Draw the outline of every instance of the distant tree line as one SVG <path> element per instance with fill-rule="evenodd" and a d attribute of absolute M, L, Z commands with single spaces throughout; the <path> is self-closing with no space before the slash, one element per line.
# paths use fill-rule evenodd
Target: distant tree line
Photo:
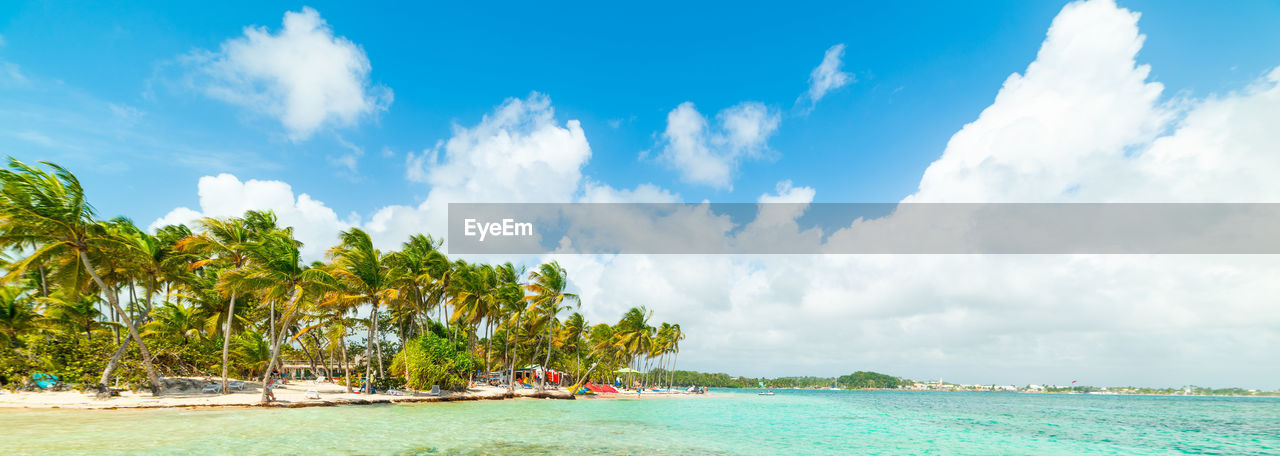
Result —
<path fill-rule="evenodd" d="M 911 381 L 881 373 L 861 371 L 838 377 L 823 377 L 801 376 L 768 378 L 764 377 L 748 377 L 732 376 L 726 373 L 708 373 L 680 370 L 669 372 L 659 369 L 653 370 L 663 376 L 670 375 L 674 385 L 685 386 L 732 388 L 754 388 L 762 386 L 770 388 L 815 388 L 838 387 L 848 389 L 875 388 L 900 388 L 911 384 Z"/>

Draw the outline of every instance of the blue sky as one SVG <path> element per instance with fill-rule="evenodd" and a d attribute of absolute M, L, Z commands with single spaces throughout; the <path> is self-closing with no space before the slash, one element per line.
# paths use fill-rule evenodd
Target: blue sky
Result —
<path fill-rule="evenodd" d="M 1186 2 L 1090 0 L 1085 2 L 834 2 L 830 4 L 646 3 L 641 7 L 583 4 L 357 6 L 347 3 L 161 2 L 108 5 L 72 2 L 6 2 L 0 5 L 0 151 L 24 161 L 51 160 L 76 172 L 102 216 L 128 215 L 142 226 L 270 208 L 295 229 L 308 259 L 318 259 L 339 231 L 359 225 L 383 248 L 393 248 L 413 232 L 442 232 L 445 202 L 703 201 L 730 202 L 1112 202 L 1280 202 L 1280 128 L 1280 3 L 1272 1 Z M 589 321 L 611 321 L 631 306 L 646 305 L 660 321 L 678 321 L 689 335 L 679 357 L 684 367 L 749 375 L 843 375 L 851 368 L 968 383 L 1060 383 L 1280 387 L 1273 347 L 1280 343 L 1276 256 L 1046 255 L 721 256 L 567 255 L 513 260 L 529 264 L 557 258 L 568 270 Z M 761 213 L 737 235 L 766 236 L 755 241 L 807 242 L 794 225 L 802 213 Z M 689 235 L 723 236 L 709 220 L 692 220 Z"/>
<path fill-rule="evenodd" d="M 560 120 L 580 119 L 593 151 L 584 174 L 622 188 L 649 182 L 674 190 L 687 200 L 751 201 L 784 178 L 820 189 L 816 201 L 895 201 L 914 191 L 924 167 L 937 158 L 950 136 L 987 106 L 1006 76 L 1025 67 L 1061 5 L 1055 2 L 901 3 L 855 3 L 789 8 L 766 4 L 653 4 L 637 9 L 568 4 L 552 8 L 520 4 L 477 8 L 455 5 L 371 8 L 339 3 L 226 2 L 199 6 L 170 2 L 130 5 L 7 2 L 0 10 L 0 60 L 17 67 L 30 86 L 1 88 L 7 106 L 0 149 L 23 160 L 50 159 L 71 167 L 85 182 L 103 214 L 125 214 L 145 223 L 175 207 L 194 204 L 197 177 L 229 171 L 242 178 L 283 180 L 332 206 L 338 213 L 367 212 L 387 203 L 412 204 L 425 196 L 424 186 L 403 180 L 403 153 L 426 149 L 449 136 L 451 122 L 469 126 L 505 99 L 537 91 L 550 97 Z M 252 24 L 278 32 L 283 12 L 313 6 L 338 35 L 353 41 L 367 53 L 373 82 L 391 88 L 395 98 L 386 110 L 353 126 L 328 130 L 296 143 L 281 135 L 279 123 L 173 85 L 175 59 L 194 50 L 214 50 Z M 1132 2 L 1120 4 L 1142 12 L 1141 27 L 1149 38 L 1138 59 L 1155 67 L 1152 78 L 1167 85 L 1166 94 L 1205 94 L 1239 86 L 1274 65 L 1280 41 L 1280 5 L 1265 1 L 1233 3 L 1231 9 L 1204 3 Z M 689 100 L 706 115 L 749 99 L 780 110 L 781 126 L 767 144 L 773 154 L 739 167 L 732 190 L 687 184 L 656 160 L 639 160 L 642 151 L 654 149 L 670 109 Z M 93 149 L 73 150 L 14 137 L 14 133 L 35 132 L 52 139 L 82 135 L 86 126 L 57 120 L 66 111 L 109 117 L 109 103 L 140 111 L 128 130 L 155 143 L 145 154 L 128 135 L 101 135 Z M 842 67 L 857 80 L 829 94 L 807 114 L 795 106 L 824 50 L 837 43 L 847 44 Z M 365 150 L 354 175 L 325 160 L 346 152 L 337 136 Z M 23 106 L 43 106 L 46 118 L 20 113 Z M 217 151 L 218 159 L 195 160 L 200 151 Z"/>

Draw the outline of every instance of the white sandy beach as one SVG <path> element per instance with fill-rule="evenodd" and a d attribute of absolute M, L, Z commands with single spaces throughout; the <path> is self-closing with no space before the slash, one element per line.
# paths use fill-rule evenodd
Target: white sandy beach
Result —
<path fill-rule="evenodd" d="M 202 393 L 198 391 L 170 389 L 157 398 L 149 392 L 121 392 L 120 396 L 107 399 L 97 399 L 94 393 L 82 393 L 75 391 L 53 392 L 0 392 L 0 408 L 57 408 L 90 409 L 193 407 L 260 406 L 261 391 L 259 382 L 247 382 L 244 391 L 233 390 L 231 394 Z M 488 386 L 476 386 L 464 392 L 444 391 L 437 397 L 423 392 L 406 392 L 400 395 L 347 393 L 345 387 L 333 383 L 302 381 L 281 385 L 275 391 L 276 400 L 270 406 L 292 407 L 369 404 L 374 403 L 426 402 L 468 400 L 492 400 L 519 397 L 568 399 L 572 397 L 565 388 L 550 388 L 541 392 L 529 389 L 517 389 L 513 394 L 504 388 Z M 312 389 L 319 394 L 319 399 L 308 399 L 305 394 Z"/>

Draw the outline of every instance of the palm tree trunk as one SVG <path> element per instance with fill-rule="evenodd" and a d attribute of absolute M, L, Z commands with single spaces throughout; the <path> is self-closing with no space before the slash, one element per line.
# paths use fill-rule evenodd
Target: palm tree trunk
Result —
<path fill-rule="evenodd" d="M 49 291 L 47 281 L 46 268 L 41 264 L 38 269 L 39 273 L 40 281 L 41 296 L 47 298 L 49 295 Z"/>
<path fill-rule="evenodd" d="M 552 305 L 548 315 L 547 330 L 547 349 L 543 367 L 544 370 L 548 369 L 552 345 L 552 331 L 555 320 L 555 305 Z M 539 390 L 545 389 L 545 379 L 546 375 L 544 375 L 542 379 L 539 380 Z"/>
<path fill-rule="evenodd" d="M 266 386 L 272 371 L 276 366 L 284 331 L 274 331 L 276 335 L 272 342 L 272 349 L 270 361 L 264 372 L 262 383 L 263 384 L 261 399 L 261 403 L 267 403 L 267 397 L 268 391 Z M 300 290 L 295 289 L 288 305 L 285 309 L 291 309 L 296 304 L 296 300 L 301 296 Z M 288 323 L 287 318 L 281 322 L 283 328 Z M 274 304 L 271 308 L 274 309 Z"/>
<path fill-rule="evenodd" d="M 376 302 L 371 307 L 370 321 L 366 346 L 365 360 L 366 364 L 365 381 L 365 385 L 369 385 L 372 381 L 373 363 L 374 332 L 375 330 L 374 321 L 376 313 Z M 373 389 L 370 387 L 365 390 L 366 395 Z"/>
<path fill-rule="evenodd" d="M 374 324 L 374 331 L 376 351 L 378 362 L 378 377 L 384 379 L 386 378 L 385 369 L 381 348 L 380 337 L 380 326 L 375 313 Z"/>
<path fill-rule="evenodd" d="M 125 319 L 130 336 L 139 347 L 143 363 L 152 384 L 153 396 L 163 395 L 163 386 L 159 381 L 152 363 L 150 353 L 146 348 L 132 320 Z M 120 314 L 124 313 L 119 304 L 117 296 L 113 295 L 102 279 L 94 269 L 93 265 L 86 252 L 81 250 L 79 256 L 84 267 L 98 286 L 107 296 L 108 301 Z M 104 374 L 101 378 L 98 387 L 100 393 L 106 392 L 107 384 L 111 371 L 104 369 Z M 107 366 L 110 370 L 114 366 Z"/>
<path fill-rule="evenodd" d="M 486 347 L 485 351 L 486 351 L 485 371 L 486 377 L 491 370 L 490 363 L 490 355 L 492 344 L 493 333 L 492 329 L 492 325 L 490 321 L 486 320 L 486 330 L 487 334 Z"/>
<path fill-rule="evenodd" d="M 408 343 L 406 331 L 407 332 L 403 326 L 408 326 L 403 324 L 400 333 L 400 337 L 402 344 L 401 348 L 404 355 L 404 365 L 403 365 L 405 381 L 406 381 L 405 386 L 407 389 L 410 379 L 410 372 L 408 360 Z M 412 320 L 409 324 L 413 324 Z"/>
<path fill-rule="evenodd" d="M 237 293 L 233 292 L 230 299 L 224 330 L 224 341 L 222 351 L 222 364 L 221 368 L 222 384 L 222 394 L 230 394 L 229 387 L 228 374 L 229 349 L 232 324 L 234 317 L 235 306 L 237 297 Z"/>
<path fill-rule="evenodd" d="M 324 352 L 325 352 L 322 341 L 315 333 L 315 331 L 308 332 L 316 347 L 318 359 L 322 365 L 326 377 L 332 379 L 332 374 L 330 370 L 330 366 Z"/>
<path fill-rule="evenodd" d="M 676 363 L 678 359 L 678 351 L 673 353 L 672 365 L 670 375 L 670 379 L 668 382 L 669 384 L 674 382 L 674 372 L 676 367 Z"/>
<path fill-rule="evenodd" d="M 521 325 L 522 315 L 523 311 L 518 311 L 512 334 L 509 338 L 514 346 L 512 354 L 508 379 L 509 390 L 513 392 L 514 390 L 514 367 L 518 358 L 519 353 L 518 338 Z"/>
<path fill-rule="evenodd" d="M 339 338 L 339 343 L 342 357 L 342 361 L 345 378 L 346 390 L 347 394 L 352 392 L 351 383 L 351 375 L 349 361 L 348 363 L 347 350 L 345 344 L 346 328 L 345 324 L 342 329 L 342 333 Z"/>

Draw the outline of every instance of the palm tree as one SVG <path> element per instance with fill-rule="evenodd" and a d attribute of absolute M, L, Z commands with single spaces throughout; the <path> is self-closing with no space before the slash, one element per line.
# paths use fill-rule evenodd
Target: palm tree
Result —
<path fill-rule="evenodd" d="M 332 275 L 339 285 L 341 291 L 334 293 L 330 303 L 370 304 L 369 330 L 366 348 L 366 379 L 372 380 L 373 365 L 372 360 L 375 355 L 378 359 L 380 377 L 385 374 L 382 361 L 377 318 L 380 305 L 397 302 L 400 298 L 403 285 L 409 278 L 403 269 L 392 266 L 398 261 L 374 248 L 372 241 L 367 233 L 357 228 L 340 233 L 340 244 L 330 249 L 328 255 L 333 261 Z"/>
<path fill-rule="evenodd" d="M 12 286 L 0 287 L 0 334 L 4 335 L 8 347 L 21 346 L 19 335 L 35 328 L 38 315 L 35 310 L 30 299 L 26 295 L 28 289 Z"/>
<path fill-rule="evenodd" d="M 497 296 L 498 284 L 498 275 L 492 266 L 486 264 L 474 265 L 459 263 L 449 290 L 455 310 L 450 320 L 464 327 L 476 327 L 483 321 L 486 325 L 486 329 L 490 328 L 498 310 Z M 490 357 L 486 347 L 485 364 L 488 373 Z M 468 348 L 472 346 L 473 338 L 468 338 Z M 489 344 L 493 337 L 489 334 Z"/>
<path fill-rule="evenodd" d="M 83 333 L 87 340 L 92 340 L 92 334 L 96 331 L 100 331 L 105 326 L 100 320 L 102 314 L 98 307 L 99 298 L 95 296 L 80 296 L 64 299 L 59 292 L 47 298 L 36 298 L 45 305 L 46 313 L 45 323 L 51 327 L 69 334 L 76 334 Z"/>
<path fill-rule="evenodd" d="M 580 313 L 575 312 L 566 319 L 557 335 L 557 345 L 560 346 L 562 351 L 571 351 L 576 354 L 577 360 L 576 368 L 581 371 L 582 363 L 581 352 L 584 332 L 587 330 L 587 323 L 584 317 Z M 575 378 L 582 372 L 574 371 Z"/>
<path fill-rule="evenodd" d="M 504 354 L 507 364 L 509 384 L 509 389 L 514 390 L 514 368 L 518 357 L 519 337 L 523 315 L 528 307 L 524 289 L 519 280 L 525 273 L 523 266 L 518 268 L 508 261 L 496 268 L 498 287 L 495 293 L 497 302 L 494 316 L 500 320 L 500 324 L 507 324 Z M 509 359 L 506 352 L 511 351 Z"/>
<path fill-rule="evenodd" d="M 555 316 L 561 309 L 561 303 L 567 300 L 576 303 L 580 308 L 581 304 L 578 295 L 564 292 L 568 287 L 567 271 L 556 262 L 542 264 L 537 271 L 530 273 L 531 283 L 525 287 L 534 295 L 529 297 L 535 305 L 546 310 L 547 314 L 546 328 L 547 348 L 544 364 L 544 369 L 549 365 L 552 345 L 551 333 L 555 322 Z M 545 377 L 539 381 L 539 389 L 545 388 Z"/>
<path fill-rule="evenodd" d="M 653 342 L 654 328 L 647 323 L 653 313 L 642 306 L 629 309 L 618 323 L 616 332 L 617 342 L 623 349 L 628 356 L 635 360 L 640 356 L 651 352 Z"/>
<path fill-rule="evenodd" d="M 278 303 L 283 305 L 278 329 L 273 326 L 274 333 L 270 341 L 271 352 L 269 362 L 262 380 L 265 386 L 271 371 L 275 368 L 284 334 L 298 310 L 298 303 L 306 293 L 313 293 L 332 289 L 335 284 L 333 277 L 320 268 L 303 268 L 300 251 L 301 243 L 293 238 L 292 229 L 288 228 L 262 234 L 257 241 L 245 247 L 246 254 L 250 259 L 248 267 L 226 272 L 221 276 L 219 287 L 228 292 L 254 293 L 274 307 Z M 262 402 L 267 402 L 267 390 L 263 387 Z"/>
<path fill-rule="evenodd" d="M 669 350 L 673 357 L 670 369 L 668 371 L 668 388 L 674 382 L 674 376 L 675 364 L 678 357 L 679 349 L 679 342 L 685 338 L 685 335 L 682 331 L 679 324 L 671 324 L 668 335 L 669 341 Z"/>
<path fill-rule="evenodd" d="M 0 170 L 0 241 L 0 246 L 15 247 L 39 245 L 35 252 L 11 265 L 6 281 L 19 277 L 31 266 L 42 264 L 55 258 L 77 257 L 116 312 L 126 315 L 117 298 L 98 273 L 93 257 L 110 258 L 112 252 L 119 252 L 122 248 L 118 241 L 105 235 L 103 227 L 95 223 L 93 207 L 85 200 L 83 189 L 77 178 L 67 170 L 55 164 L 43 162 L 52 172 L 25 164 L 11 157 L 8 169 Z M 162 395 L 162 387 L 156 374 L 150 355 L 133 321 L 126 318 L 125 322 L 130 336 L 138 346 L 152 387 L 153 395 Z M 100 392 L 105 392 L 109 371 L 105 371 L 98 385 Z"/>
<path fill-rule="evenodd" d="M 249 260 L 246 249 L 252 238 L 252 231 L 247 227 L 244 219 L 230 219 L 204 218 L 198 222 L 204 231 L 197 235 L 189 236 L 179 241 L 178 248 L 183 251 L 198 253 L 206 257 L 191 264 L 191 269 L 214 266 L 227 270 L 237 270 L 245 267 Z M 232 290 L 224 322 L 221 373 L 223 394 L 230 394 L 228 383 L 228 366 L 232 327 L 238 293 Z"/>
<path fill-rule="evenodd" d="M 202 324 L 199 309 L 193 306 L 184 306 L 179 303 L 166 303 L 156 309 L 154 313 L 154 320 L 144 325 L 143 335 L 158 334 L 181 337 L 184 343 L 190 342 L 191 338 L 199 338 Z"/>
<path fill-rule="evenodd" d="M 251 376 L 258 373 L 258 369 L 270 364 L 273 358 L 270 344 L 260 332 L 251 330 L 243 332 L 236 337 L 235 346 L 233 353 L 240 364 L 249 367 L 249 375 Z M 272 367 L 269 366 L 265 370 L 268 375 Z"/>
<path fill-rule="evenodd" d="M 117 259 L 122 264 L 120 278 L 128 277 L 131 291 L 133 282 L 137 277 L 143 280 L 145 293 L 144 306 L 138 310 L 134 325 L 141 325 L 147 320 L 152 307 L 152 295 L 163 281 L 173 281 L 180 273 L 174 270 L 177 256 L 175 250 L 176 235 L 189 230 L 172 226 L 161 228 L 166 234 L 165 239 L 147 234 L 138 228 L 127 218 L 117 217 L 105 224 L 108 233 L 122 245 L 128 246 L 120 252 L 126 254 Z M 126 339 L 117 349 L 108 363 L 104 377 L 109 377 L 128 348 L 130 342 Z"/>

